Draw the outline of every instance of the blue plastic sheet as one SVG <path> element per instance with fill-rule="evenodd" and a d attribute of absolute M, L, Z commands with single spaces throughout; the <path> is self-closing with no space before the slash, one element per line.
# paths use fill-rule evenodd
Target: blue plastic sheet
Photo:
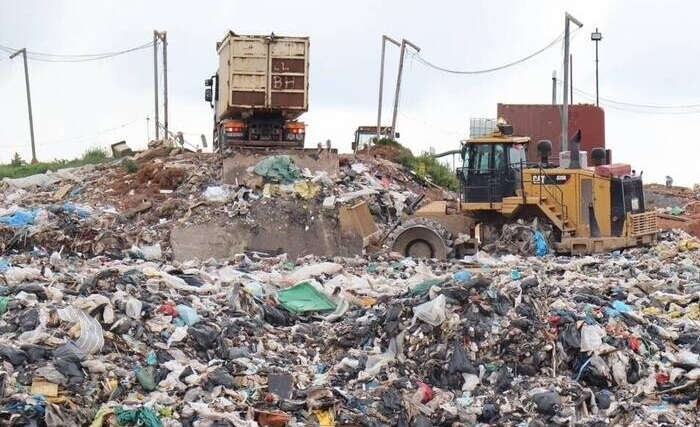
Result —
<path fill-rule="evenodd" d="M 7 271 L 10 267 L 10 262 L 3 258 L 0 258 L 0 273 L 3 273 Z"/>
<path fill-rule="evenodd" d="M 547 254 L 549 250 L 548 245 L 542 233 L 536 230 L 534 233 L 534 239 L 536 248 L 535 253 L 536 256 L 543 256 Z"/>
<path fill-rule="evenodd" d="M 179 320 L 185 325 L 191 326 L 199 322 L 200 319 L 195 309 L 185 305 L 180 304 L 176 306 L 178 312 L 178 316 L 177 320 Z"/>
<path fill-rule="evenodd" d="M 453 273 L 453 279 L 457 282 L 465 282 L 471 279 L 472 275 L 469 271 L 465 270 L 460 270 Z"/>
<path fill-rule="evenodd" d="M 92 212 L 87 209 L 83 207 L 78 206 L 70 202 L 65 202 L 63 205 L 63 209 L 68 212 L 73 213 L 77 215 L 82 218 L 87 218 L 91 216 Z"/>
<path fill-rule="evenodd" d="M 20 227 L 33 224 L 36 216 L 37 210 L 19 210 L 11 214 L 6 216 L 0 217 L 0 223 L 14 227 Z"/>
<path fill-rule="evenodd" d="M 621 313 L 627 313 L 632 311 L 632 309 L 629 305 L 624 302 L 619 300 L 615 300 L 612 304 L 612 307 L 617 311 Z"/>

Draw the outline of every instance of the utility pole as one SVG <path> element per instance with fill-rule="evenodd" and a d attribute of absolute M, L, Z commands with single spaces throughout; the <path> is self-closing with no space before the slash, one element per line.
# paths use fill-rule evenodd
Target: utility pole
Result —
<path fill-rule="evenodd" d="M 158 44 L 161 40 L 163 48 L 162 55 L 164 78 L 163 85 L 164 95 L 164 138 L 168 139 L 168 88 L 167 84 L 168 79 L 167 70 L 167 31 L 160 31 L 154 30 L 153 34 L 154 52 L 154 79 L 155 93 L 154 97 L 155 101 L 155 140 L 160 140 L 160 127 L 159 114 L 159 98 L 158 91 L 159 87 L 158 76 Z"/>
<path fill-rule="evenodd" d="M 595 52 L 596 74 L 596 106 L 599 106 L 599 81 L 598 76 L 599 78 L 598 69 L 598 44 L 602 39 L 602 32 L 601 34 L 596 26 L 595 32 L 591 33 L 591 40 L 595 41 Z"/>
<path fill-rule="evenodd" d="M 570 98 L 569 103 L 571 106 L 573 103 L 573 57 L 571 53 L 569 57 L 570 81 L 569 82 Z"/>
<path fill-rule="evenodd" d="M 29 79 L 28 70 L 27 60 L 26 55 L 26 48 L 23 48 L 11 54 L 9 58 L 12 59 L 21 53 L 23 56 L 23 63 L 24 65 L 25 79 L 27 100 L 30 130 L 32 157 L 31 163 L 34 164 L 38 162 L 36 155 L 35 144 L 32 109 L 31 100 Z"/>
<path fill-rule="evenodd" d="M 163 60 L 164 82 L 163 81 L 164 89 L 164 128 L 165 138 L 168 139 L 169 135 L 168 128 L 168 83 L 167 60 L 167 31 L 163 31 L 160 33 L 163 46 Z"/>
<path fill-rule="evenodd" d="M 389 37 L 383 34 L 382 39 L 381 61 L 380 70 L 379 92 L 378 101 L 378 107 L 377 128 L 376 135 L 377 143 L 380 139 L 381 133 L 381 119 L 382 109 L 383 91 L 384 75 L 385 55 L 386 41 L 389 41 L 398 47 L 400 43 Z"/>
<path fill-rule="evenodd" d="M 557 85 L 556 78 L 556 71 L 555 69 L 552 73 L 552 104 L 555 105 L 556 105 L 556 89 Z"/>
<path fill-rule="evenodd" d="M 158 91 L 159 87 L 158 82 L 158 42 L 159 38 L 158 31 L 154 30 L 153 34 L 154 72 L 154 89 L 155 111 L 155 140 L 159 140 L 159 108 Z"/>
<path fill-rule="evenodd" d="M 395 95 L 393 113 L 391 133 L 392 139 L 395 139 L 396 129 L 396 124 L 398 108 L 399 97 L 402 74 L 406 45 L 413 47 L 418 53 L 421 49 L 406 39 L 402 39 L 401 45 L 399 66 L 398 73 Z"/>
<path fill-rule="evenodd" d="M 565 25 L 564 48 L 564 74 L 562 115 L 561 144 L 561 151 L 568 151 L 568 110 L 569 102 L 568 98 L 569 90 L 569 54 L 570 21 L 575 23 L 579 28 L 583 26 L 582 23 L 568 13 L 565 13 Z M 572 163 L 579 160 L 571 158 Z"/>

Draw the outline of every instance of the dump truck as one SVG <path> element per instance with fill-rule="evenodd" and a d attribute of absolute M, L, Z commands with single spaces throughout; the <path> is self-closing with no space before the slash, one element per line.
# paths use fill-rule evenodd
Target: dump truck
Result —
<path fill-rule="evenodd" d="M 460 152 L 463 164 L 456 172 L 460 182 L 460 199 L 431 202 L 397 224 L 385 240 L 389 248 L 406 256 L 433 258 L 462 257 L 501 240 L 506 227 L 518 224 L 539 224 L 535 227 L 525 227 L 532 238 L 539 232 L 538 227 L 550 230 L 548 246 L 556 253 L 578 255 L 597 253 L 655 243 L 658 234 L 657 213 L 646 209 L 641 175 L 634 174 L 629 164 L 610 164 L 604 148 L 592 150 L 593 165 L 588 168 L 587 157 L 578 149 L 582 131 L 576 131 L 570 142 L 571 151 L 561 152 L 559 165 L 549 162 L 553 144 L 547 140 L 537 141 L 538 162 L 527 161 L 531 137 L 514 135 L 512 125 L 501 122 L 494 133 L 462 141 Z M 526 236 L 520 235 L 518 241 L 526 241 Z"/>
<path fill-rule="evenodd" d="M 213 144 L 216 150 L 222 150 L 228 147 L 304 147 L 306 128 L 304 123 L 297 119 L 308 110 L 309 37 L 284 37 L 273 34 L 264 36 L 252 35 L 238 35 L 230 30 L 216 46 L 219 57 L 219 67 L 216 74 L 205 80 L 205 100 L 209 102 L 214 111 L 214 127 Z"/>
<path fill-rule="evenodd" d="M 224 183 L 240 185 L 247 169 L 268 156 L 277 155 L 289 156 L 299 168 L 324 171 L 332 174 L 338 172 L 338 158 L 337 149 L 330 146 L 330 141 L 319 143 L 313 148 L 305 148 L 306 124 L 299 119 L 309 108 L 309 38 L 274 35 L 239 35 L 230 30 L 216 45 L 219 62 L 218 70 L 212 77 L 205 80 L 205 99 L 214 111 L 213 142 L 214 151 L 223 155 Z"/>

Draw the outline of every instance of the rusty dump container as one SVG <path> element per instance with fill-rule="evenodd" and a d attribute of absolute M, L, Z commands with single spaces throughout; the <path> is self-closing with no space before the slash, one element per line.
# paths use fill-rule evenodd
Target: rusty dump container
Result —
<path fill-rule="evenodd" d="M 549 140 L 552 144 L 551 159 L 558 162 L 561 145 L 561 123 L 562 105 L 548 104 L 503 104 L 499 103 L 497 108 L 498 118 L 504 118 L 508 123 L 513 124 L 514 134 L 532 137 L 532 142 L 528 151 L 528 161 L 536 162 L 540 160 L 536 149 L 538 140 Z M 605 135 L 604 112 L 601 108 L 588 104 L 569 105 L 569 127 L 568 131 L 569 139 L 579 129 L 581 129 L 581 140 L 579 149 L 588 153 L 588 164 L 592 164 L 591 152 L 593 148 L 605 148 Z"/>
<path fill-rule="evenodd" d="M 258 111 L 271 111 L 280 112 L 285 120 L 294 120 L 308 110 L 309 37 L 288 37 L 272 35 L 238 35 L 230 31 L 217 45 L 217 51 L 219 55 L 219 74 L 217 116 L 221 118 L 231 117 L 235 115 L 247 117 Z"/>

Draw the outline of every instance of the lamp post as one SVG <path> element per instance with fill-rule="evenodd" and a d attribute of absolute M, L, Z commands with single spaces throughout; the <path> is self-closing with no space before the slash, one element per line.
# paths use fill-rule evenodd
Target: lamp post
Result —
<path fill-rule="evenodd" d="M 597 27 L 595 31 L 591 33 L 591 40 L 595 42 L 595 51 L 596 73 L 596 106 L 599 106 L 599 83 L 598 62 L 599 62 L 598 57 L 598 42 L 602 40 L 602 34 L 598 31 Z"/>

